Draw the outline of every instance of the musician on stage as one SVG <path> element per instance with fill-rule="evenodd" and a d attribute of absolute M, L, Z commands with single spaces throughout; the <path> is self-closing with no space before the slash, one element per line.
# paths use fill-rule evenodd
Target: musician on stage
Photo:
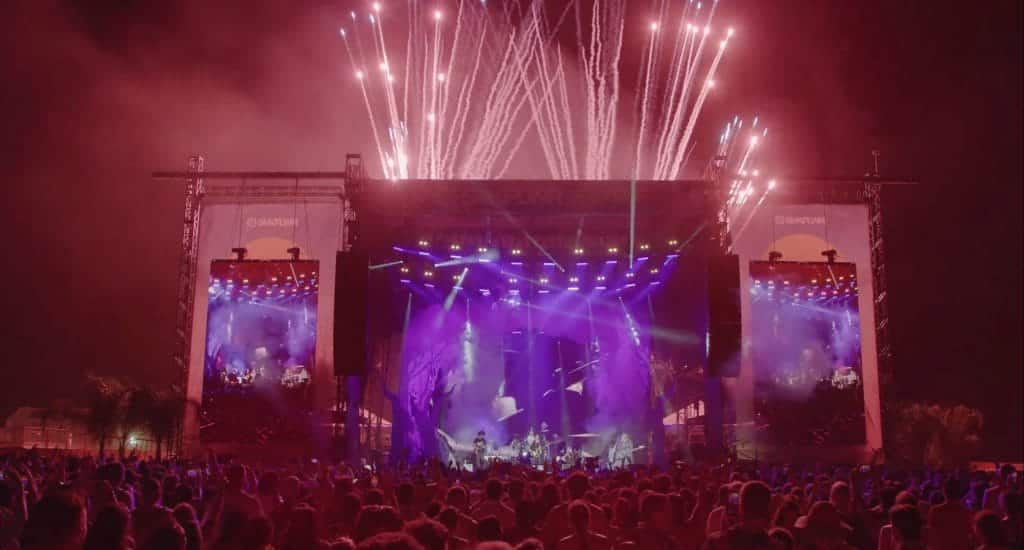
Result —
<path fill-rule="evenodd" d="M 473 457 L 474 471 L 478 471 L 483 468 L 485 461 L 485 455 L 487 443 L 484 430 L 480 430 L 473 442 Z"/>
<path fill-rule="evenodd" d="M 612 446 L 610 454 L 610 460 L 612 468 L 625 468 L 633 465 L 633 461 L 634 445 L 628 433 L 623 432 L 617 441 Z"/>

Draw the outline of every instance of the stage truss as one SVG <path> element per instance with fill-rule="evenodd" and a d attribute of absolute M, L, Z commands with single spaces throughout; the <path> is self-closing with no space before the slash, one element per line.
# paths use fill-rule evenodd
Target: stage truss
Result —
<path fill-rule="evenodd" d="M 344 172 L 206 172 L 204 156 L 190 156 L 186 172 L 153 172 L 154 179 L 184 180 L 184 214 L 176 287 L 174 368 L 179 374 L 182 388 L 186 387 L 191 353 L 199 247 L 199 234 L 203 200 L 229 200 L 240 197 L 249 199 L 330 198 L 343 200 L 344 206 L 344 249 L 351 248 L 358 216 L 357 197 L 369 184 L 388 185 L 392 182 L 366 182 L 359 155 L 348 155 Z M 785 180 L 798 185 L 779 199 L 793 203 L 866 204 L 869 214 L 869 245 L 871 253 L 871 270 L 875 292 L 873 299 L 881 398 L 884 411 L 888 384 L 892 381 L 892 352 L 888 332 L 888 301 L 882 215 L 882 188 L 888 185 L 914 182 L 867 176 L 863 178 L 833 179 L 824 178 Z M 729 228 L 722 215 L 728 185 L 720 171 L 711 168 L 707 171 L 703 180 L 689 182 L 703 185 L 710 239 L 713 251 L 727 254 L 731 246 Z M 251 180 L 288 180 L 297 182 L 294 188 L 278 185 L 247 184 Z M 323 185 L 298 185 L 299 180 L 334 180 L 342 183 Z M 240 185 L 206 185 L 208 179 L 242 181 Z M 432 182 L 420 181 L 420 185 L 442 185 L 460 182 Z M 182 430 L 178 430 L 177 449 L 183 449 Z M 598 186 L 605 182 L 577 182 L 567 182 L 571 185 L 587 184 Z M 634 182 L 630 183 L 634 190 L 638 183 L 680 183 L 676 182 Z M 555 191 L 558 203 L 567 199 Z M 473 201 L 462 201 L 464 207 L 470 206 Z M 540 182 L 528 182 L 527 189 Z M 593 200 L 586 194 L 580 200 Z M 524 194 L 523 201 L 531 200 Z"/>

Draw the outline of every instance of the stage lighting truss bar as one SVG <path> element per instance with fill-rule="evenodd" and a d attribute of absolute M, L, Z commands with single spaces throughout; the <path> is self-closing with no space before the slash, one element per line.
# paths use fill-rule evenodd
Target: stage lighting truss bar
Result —
<path fill-rule="evenodd" d="M 187 391 L 188 371 L 191 349 L 191 341 L 198 259 L 198 236 L 200 221 L 201 197 L 204 191 L 204 181 L 202 177 L 205 162 L 202 156 L 197 155 L 189 158 L 188 173 L 192 175 L 185 181 L 183 230 L 177 280 L 177 299 L 175 316 L 176 326 L 176 344 L 173 359 L 174 365 L 179 371 L 181 391 Z M 180 454 L 183 447 L 183 431 L 179 429 L 175 446 Z"/>
<path fill-rule="evenodd" d="M 876 181 L 866 181 L 863 185 L 863 192 L 868 211 L 872 280 L 875 292 L 874 307 L 878 365 L 880 376 L 880 393 L 885 404 L 888 383 L 892 381 L 892 351 L 888 331 L 889 324 L 886 261 L 883 236 L 884 227 L 883 223 L 881 190 L 886 182 Z"/>
<path fill-rule="evenodd" d="M 208 185 L 202 198 L 208 200 L 247 198 L 248 199 L 283 199 L 326 200 L 335 201 L 345 196 L 344 187 L 340 185 L 299 185 L 283 183 L 277 185 Z"/>

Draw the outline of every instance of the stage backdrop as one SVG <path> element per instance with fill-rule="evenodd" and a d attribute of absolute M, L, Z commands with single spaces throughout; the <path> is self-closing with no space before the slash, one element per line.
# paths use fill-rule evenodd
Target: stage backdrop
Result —
<path fill-rule="evenodd" d="M 865 438 L 863 443 L 808 445 L 801 449 L 786 445 L 783 454 L 794 454 L 845 457 L 867 460 L 873 450 L 882 447 L 877 351 L 867 205 L 858 204 L 826 205 L 783 205 L 763 204 L 748 225 L 734 239 L 734 249 L 740 258 L 740 288 L 743 336 L 740 377 L 725 380 L 726 397 L 734 405 L 738 451 L 741 457 L 769 458 L 774 452 L 783 450 L 780 442 L 773 443 L 769 430 L 754 431 L 755 424 L 764 424 L 764 418 L 755 420 L 755 355 L 751 348 L 753 342 L 763 337 L 752 333 L 756 324 L 752 290 L 755 284 L 750 265 L 752 261 L 766 261 L 770 250 L 781 252 L 783 262 L 825 262 L 822 251 L 833 248 L 839 253 L 835 261 L 855 264 L 858 293 L 855 311 L 859 311 L 860 362 L 863 391 Z"/>
<path fill-rule="evenodd" d="M 333 327 L 335 292 L 335 254 L 343 244 L 343 205 L 340 185 L 335 193 L 321 183 L 315 187 L 290 182 L 244 187 L 233 182 L 229 184 L 207 184 L 207 192 L 201 203 L 198 258 L 187 389 L 187 396 L 191 403 L 200 403 L 203 395 L 203 377 L 207 330 L 207 317 L 211 261 L 234 258 L 231 248 L 247 247 L 249 259 L 290 260 L 287 250 L 295 245 L 301 249 L 300 259 L 319 261 L 319 286 L 315 346 L 315 359 L 312 376 L 312 403 L 315 410 L 324 411 L 333 404 L 334 383 L 333 372 Z M 187 451 L 196 451 L 201 440 L 196 407 L 189 407 L 185 422 L 185 445 Z"/>

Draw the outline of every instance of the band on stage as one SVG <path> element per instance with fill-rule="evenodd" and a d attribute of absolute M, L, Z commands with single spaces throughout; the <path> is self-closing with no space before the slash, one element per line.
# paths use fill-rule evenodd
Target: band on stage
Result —
<path fill-rule="evenodd" d="M 623 432 L 614 437 L 603 452 L 591 453 L 584 449 L 594 450 L 601 436 L 593 433 L 572 434 L 563 438 L 549 429 L 543 422 L 539 431 L 532 428 L 524 435 L 516 435 L 505 445 L 489 443 L 485 430 L 480 430 L 472 442 L 469 452 L 460 457 L 456 451 L 452 451 L 454 461 L 471 466 L 474 471 L 485 469 L 494 462 L 510 462 L 540 469 L 605 468 L 630 468 L 635 462 L 634 454 L 644 448 L 635 446 L 629 434 Z"/>

